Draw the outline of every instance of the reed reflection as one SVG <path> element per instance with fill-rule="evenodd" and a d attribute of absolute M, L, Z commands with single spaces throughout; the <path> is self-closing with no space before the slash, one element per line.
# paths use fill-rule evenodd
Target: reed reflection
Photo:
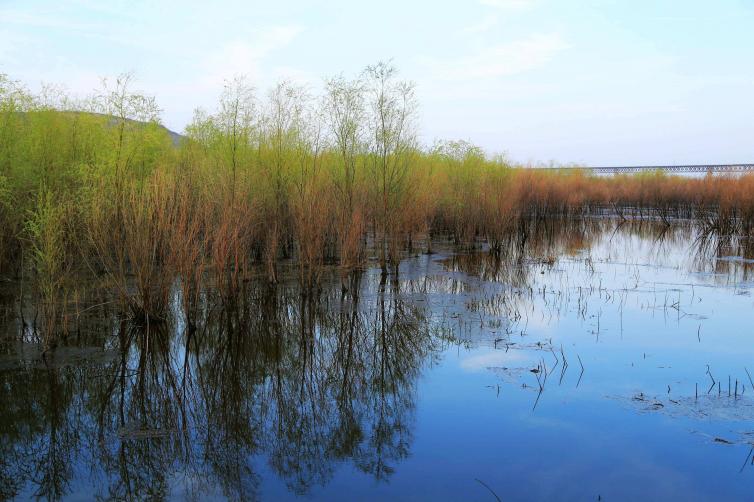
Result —
<path fill-rule="evenodd" d="M 623 255 L 639 256 L 634 248 L 641 245 L 645 255 L 663 256 L 696 243 L 690 252 L 692 271 L 712 270 L 731 281 L 745 279 L 750 269 L 747 259 L 754 254 L 747 240 L 705 235 L 695 226 L 656 222 L 586 218 L 582 219 L 532 221 L 525 231 L 492 248 L 458 249 L 441 257 L 416 259 L 411 267 L 384 277 L 379 270 L 358 272 L 345 278 L 324 276 L 318 288 L 300 288 L 295 279 L 272 285 L 264 279 L 239 281 L 233 292 L 206 289 L 184 302 L 183 288 L 175 285 L 170 314 L 164 322 L 136 322 L 122 316 L 103 294 L 87 301 L 72 318 L 73 333 L 44 357 L 27 342 L 34 311 L 19 316 L 14 292 L 0 303 L 0 322 L 6 335 L 0 345 L 0 497 L 5 498 L 38 496 L 55 500 L 96 487 L 95 497 L 129 500 L 164 499 L 180 494 L 194 498 L 217 493 L 233 499 L 260 499 L 264 477 L 276 476 L 295 494 L 306 494 L 332 480 L 341 464 L 348 464 L 378 481 L 387 481 L 412 450 L 417 398 L 417 381 L 423 369 L 434 363 L 445 346 L 484 336 L 484 344 L 507 347 L 513 333 L 525 334 L 535 295 L 543 297 L 538 315 L 549 320 L 569 311 L 569 297 L 582 318 L 586 317 L 589 292 L 580 288 L 579 278 L 594 271 L 593 252 L 616 259 Z M 572 278 L 556 272 L 571 266 Z M 722 259 L 731 254 L 741 257 L 739 261 Z"/>
<path fill-rule="evenodd" d="M 338 463 L 347 462 L 378 480 L 386 480 L 411 450 L 417 379 L 428 356 L 437 349 L 425 307 L 403 293 L 397 276 L 381 286 L 379 276 L 365 273 L 355 277 L 348 288 L 332 287 L 313 295 L 292 287 L 249 284 L 244 295 L 229 301 L 219 296 L 202 302 L 190 326 L 176 314 L 174 322 L 138 326 L 122 320 L 110 343 L 106 358 L 83 364 L 61 361 L 60 366 L 3 369 L 2 454 L 0 485 L 3 497 L 31 494 L 57 500 L 75 491 L 84 470 L 90 470 L 100 486 L 99 497 L 133 500 L 167 498 L 180 485 L 197 495 L 218 491 L 234 499 L 257 499 L 263 467 L 260 459 L 296 493 L 303 494 L 331 479 Z"/>

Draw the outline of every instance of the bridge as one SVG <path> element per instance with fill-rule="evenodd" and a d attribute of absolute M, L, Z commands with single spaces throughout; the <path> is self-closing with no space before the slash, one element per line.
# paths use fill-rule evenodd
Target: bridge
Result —
<path fill-rule="evenodd" d="M 613 174 L 634 173 L 649 172 L 659 170 L 672 173 L 705 173 L 709 172 L 722 173 L 737 173 L 754 171 L 754 164 L 720 164 L 714 165 L 682 165 L 660 166 L 619 166 L 607 167 L 603 166 L 597 167 L 592 167 L 586 166 L 582 167 L 562 168 L 548 167 L 543 169 L 581 169 L 590 171 L 601 174 Z"/>

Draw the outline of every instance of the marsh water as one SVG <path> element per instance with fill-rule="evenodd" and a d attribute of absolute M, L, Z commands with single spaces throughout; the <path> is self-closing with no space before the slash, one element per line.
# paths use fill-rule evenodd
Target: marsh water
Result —
<path fill-rule="evenodd" d="M 35 313 L 14 281 L 5 281 L 0 306 L 0 498 L 100 499 L 401 500 L 751 500 L 754 495 L 754 391 L 749 373 L 754 372 L 754 263 L 747 240 L 704 237 L 693 225 L 589 219 L 578 222 L 556 222 L 492 255 L 482 243 L 469 250 L 437 239 L 433 254 L 413 253 L 384 281 L 375 267 L 344 283 L 334 271 L 315 295 L 302 295 L 292 266 L 289 279 L 272 288 L 251 282 L 237 298 L 202 295 L 201 315 L 190 326 L 183 316 L 177 291 L 173 319 L 160 325 L 139 326 L 119 314 L 106 295 L 82 300 L 71 336 L 44 356 L 28 326 Z"/>

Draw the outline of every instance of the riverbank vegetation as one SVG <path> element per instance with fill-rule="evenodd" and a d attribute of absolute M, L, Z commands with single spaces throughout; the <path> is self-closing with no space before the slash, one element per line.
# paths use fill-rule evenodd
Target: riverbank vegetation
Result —
<path fill-rule="evenodd" d="M 446 141 L 423 147 L 417 139 L 417 104 L 413 85 L 400 79 L 392 65 L 381 63 L 367 68 L 358 78 L 335 77 L 327 80 L 320 97 L 290 82 L 281 82 L 266 93 L 258 93 L 243 78 L 227 82 L 215 111 L 198 110 L 180 138 L 159 124 L 160 109 L 154 98 L 135 91 L 130 74 L 105 82 L 90 98 L 75 101 L 51 86 L 33 95 L 22 84 L 0 75 L 0 276 L 28 284 L 48 323 L 43 330 L 50 340 L 67 331 L 67 320 L 77 304 L 83 276 L 108 288 L 131 316 L 142 321 L 164 320 L 177 289 L 188 316 L 208 286 L 230 300 L 243 290 L 252 276 L 276 285 L 281 263 L 294 263 L 303 291 L 314 291 L 327 267 L 341 273 L 345 290 L 350 274 L 373 262 L 387 275 L 409 252 L 431 252 L 431 236 L 448 236 L 462 247 L 487 242 L 493 253 L 501 253 L 512 239 L 524 240 L 534 224 L 550 217 L 570 218 L 609 212 L 623 218 L 658 218 L 669 224 L 675 218 L 690 218 L 711 231 L 726 234 L 748 234 L 754 231 L 754 176 L 686 178 L 656 173 L 602 178 L 577 169 L 521 169 L 464 141 Z"/>

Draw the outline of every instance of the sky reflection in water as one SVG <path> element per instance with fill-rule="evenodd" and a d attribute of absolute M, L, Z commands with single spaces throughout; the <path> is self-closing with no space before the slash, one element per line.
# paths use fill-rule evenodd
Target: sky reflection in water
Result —
<path fill-rule="evenodd" d="M 746 242 L 703 241 L 692 228 L 589 220 L 584 223 L 548 225 L 498 258 L 480 251 L 451 252 L 451 246 L 438 244 L 441 253 L 408 258 L 399 273 L 380 286 L 379 273 L 369 270 L 345 294 L 334 280 L 316 300 L 302 298 L 292 281 L 273 291 L 252 285 L 245 296 L 226 303 L 208 294 L 195 331 L 187 332 L 179 314 L 170 326 L 145 330 L 120 321 L 105 309 L 96 313 L 96 325 L 57 351 L 47 369 L 34 345 L 13 340 L 20 323 L 12 314 L 12 293 L 4 296 L 0 329 L 6 333 L 0 357 L 0 497 L 102 498 L 289 499 L 494 500 L 493 490 L 502 500 L 697 500 L 746 499 L 754 486 L 754 466 L 750 455 L 754 436 L 754 389 L 745 370 L 754 371 L 750 249 Z"/>

